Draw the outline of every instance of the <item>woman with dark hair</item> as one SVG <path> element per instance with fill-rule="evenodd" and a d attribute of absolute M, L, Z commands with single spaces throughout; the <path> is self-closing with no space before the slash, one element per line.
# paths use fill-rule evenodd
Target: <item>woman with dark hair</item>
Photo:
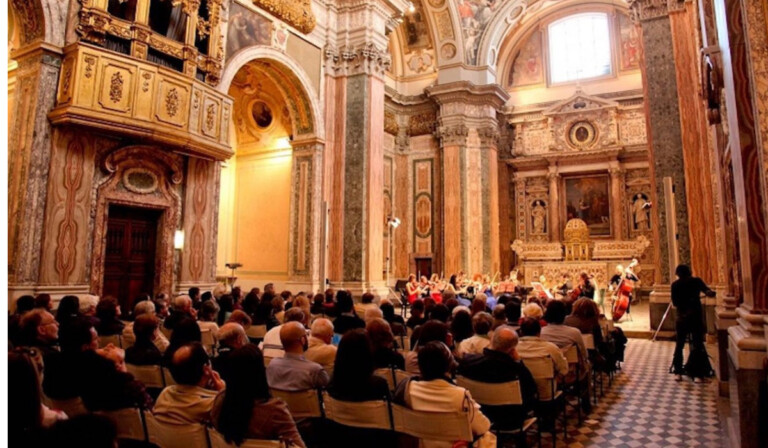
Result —
<path fill-rule="evenodd" d="M 395 343 L 394 336 L 389 323 L 385 320 L 380 318 L 376 318 L 369 321 L 366 325 L 366 330 L 371 341 L 371 346 L 373 354 L 375 368 L 384 368 L 393 366 L 398 369 L 404 370 L 405 366 L 404 356 L 395 350 Z"/>
<path fill-rule="evenodd" d="M 371 340 L 365 329 L 351 329 L 345 333 L 339 344 L 332 378 L 328 388 L 329 395 L 335 399 L 342 401 L 357 402 L 389 399 L 390 393 L 387 382 L 384 378 L 374 375 L 375 366 Z M 395 440 L 391 431 L 363 429 L 334 424 L 334 433 L 338 433 L 334 440 L 339 442 L 334 446 L 345 447 L 359 447 L 361 439 L 366 441 L 366 446 L 373 447 L 389 447 L 396 446 Z M 386 324 L 382 319 L 381 324 Z"/>
<path fill-rule="evenodd" d="M 255 314 L 252 315 L 253 321 L 253 325 L 266 325 L 268 330 L 280 325 L 272 314 L 273 308 L 271 301 L 275 296 L 269 293 L 265 293 L 262 301 L 257 306 L 255 310 Z"/>
<path fill-rule="evenodd" d="M 42 404 L 39 378 L 37 369 L 28 355 L 21 352 L 8 352 L 8 379 L 10 386 L 8 392 L 8 406 L 11 411 L 8 415 L 9 446 L 38 446 L 41 429 L 49 427 L 59 420 L 67 420 L 67 415 L 60 411 L 53 411 Z"/>
<path fill-rule="evenodd" d="M 56 314 L 56 318 L 61 328 L 79 316 L 79 297 L 72 295 L 66 295 L 60 301 Z"/>
<path fill-rule="evenodd" d="M 319 293 L 313 296 L 312 300 L 312 304 L 310 310 L 312 316 L 325 315 L 325 309 L 324 305 L 325 297 L 323 294 Z"/>
<path fill-rule="evenodd" d="M 677 312 L 677 316 L 675 324 L 676 336 L 676 343 L 670 372 L 676 375 L 676 381 L 682 381 L 682 374 L 690 375 L 696 381 L 711 376 L 712 370 L 706 350 L 703 344 L 704 331 L 702 306 L 700 297 L 702 293 L 709 297 L 715 297 L 716 293 L 712 290 L 699 278 L 692 275 L 691 267 L 684 265 L 678 265 L 675 272 L 678 278 L 671 284 L 671 298 Z M 683 367 L 683 351 L 688 335 L 690 335 L 689 362 Z"/>
<path fill-rule="evenodd" d="M 121 312 L 117 299 L 110 296 L 108 296 L 101 299 L 97 305 L 96 310 L 96 315 L 98 319 L 98 323 L 96 325 L 96 330 L 100 336 L 121 335 L 125 324 L 119 320 Z"/>
<path fill-rule="evenodd" d="M 507 316 L 507 319 L 511 326 L 517 326 L 521 316 L 521 311 L 522 301 L 519 296 L 512 296 L 504 302 L 505 306 L 505 312 Z"/>
<path fill-rule="evenodd" d="M 224 324 L 228 320 L 230 315 L 233 313 L 234 309 L 235 301 L 233 295 L 225 294 L 220 297 L 218 302 L 219 308 L 219 312 L 217 318 L 217 324 L 220 326 Z"/>
<path fill-rule="evenodd" d="M 423 300 L 419 299 L 414 302 L 411 306 L 411 315 L 407 321 L 406 326 L 412 330 L 416 327 L 426 322 L 425 314 L 425 304 Z"/>
<path fill-rule="evenodd" d="M 396 315 L 394 306 L 388 301 L 384 301 L 380 306 L 381 312 L 382 310 L 383 319 L 389 323 L 393 334 L 396 336 L 406 335 L 406 331 L 405 322 L 402 316 Z"/>
<path fill-rule="evenodd" d="M 215 399 L 211 415 L 216 429 L 223 434 L 228 443 L 242 444 L 245 439 L 283 440 L 299 447 L 306 447 L 285 404 L 281 399 L 271 398 L 262 353 L 254 344 L 248 344 L 243 347 L 232 351 L 228 358 L 232 369 L 225 388 Z"/>
<path fill-rule="evenodd" d="M 242 310 L 249 314 L 252 318 L 256 316 L 258 311 L 259 306 L 262 301 L 257 294 L 250 292 L 245 296 L 242 302 Z M 264 294 L 264 301 L 270 304 L 271 309 L 271 304 L 272 296 L 268 294 Z"/>
<path fill-rule="evenodd" d="M 164 353 L 163 360 L 163 365 L 170 365 L 173 355 L 177 349 L 184 345 L 194 342 L 201 342 L 202 338 L 200 327 L 194 319 L 190 317 L 185 317 L 177 323 L 172 333 L 171 334 L 169 346 Z"/>
<path fill-rule="evenodd" d="M 457 344 L 464 340 L 473 336 L 472 318 L 469 312 L 468 313 L 464 307 L 456 311 L 451 322 L 451 332 L 453 335 L 455 343 Z"/>

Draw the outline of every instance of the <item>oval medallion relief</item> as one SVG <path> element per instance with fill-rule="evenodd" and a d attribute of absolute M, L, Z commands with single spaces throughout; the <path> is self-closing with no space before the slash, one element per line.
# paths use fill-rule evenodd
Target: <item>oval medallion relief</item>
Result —
<path fill-rule="evenodd" d="M 157 190 L 159 183 L 157 176 L 152 172 L 148 170 L 140 168 L 130 168 L 125 171 L 123 175 L 123 183 L 126 189 L 135 193 L 144 194 L 152 193 Z"/>

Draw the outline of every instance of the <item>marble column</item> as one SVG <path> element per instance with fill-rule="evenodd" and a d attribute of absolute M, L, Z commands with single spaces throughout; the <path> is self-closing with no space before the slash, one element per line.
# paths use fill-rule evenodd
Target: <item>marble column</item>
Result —
<path fill-rule="evenodd" d="M 550 241 L 555 242 L 561 241 L 561 227 L 559 209 L 560 211 L 559 196 L 559 187 L 560 175 L 557 170 L 557 166 L 549 166 L 547 175 L 549 182 L 549 204 L 548 208 L 549 212 L 549 229 Z"/>
<path fill-rule="evenodd" d="M 8 139 L 9 145 L 9 180 L 8 253 L 9 295 L 14 299 L 24 294 L 34 293 L 39 276 L 47 193 L 47 184 L 50 167 L 52 142 L 52 128 L 46 114 L 55 106 L 58 80 L 61 64 L 61 53 L 49 45 L 38 43 L 21 48 L 13 55 L 17 63 L 15 96 L 13 100 L 14 108 L 10 113 L 11 122 Z"/>
<path fill-rule="evenodd" d="M 612 207 L 616 212 L 612 213 L 611 226 L 613 239 L 624 239 L 623 224 L 623 218 L 624 214 L 620 212 L 625 205 L 624 200 L 624 175 L 625 171 L 621 168 L 618 162 L 613 162 L 609 168 L 611 195 Z"/>
<path fill-rule="evenodd" d="M 487 273 L 491 275 L 500 270 L 498 196 L 498 140 L 499 136 L 497 114 L 508 99 L 508 94 L 496 85 L 475 86 L 467 82 L 456 82 L 432 87 L 427 90 L 428 95 L 436 101 L 440 107 L 439 127 L 437 133 L 441 145 L 443 182 L 442 194 L 443 212 L 443 238 L 444 270 L 446 277 L 461 270 L 470 275 L 477 273 Z"/>
<path fill-rule="evenodd" d="M 405 1 L 366 0 L 342 4 L 333 12 L 338 27 L 326 46 L 326 86 L 330 87 L 325 103 L 335 105 L 336 110 L 327 109 L 326 117 L 338 111 L 342 116 L 335 117 L 326 129 L 334 156 L 325 167 L 332 175 L 330 200 L 329 275 L 333 287 L 349 289 L 356 297 L 368 290 L 381 297 L 387 294 L 383 273 L 384 198 L 383 192 L 384 76 L 390 65 L 390 58 L 387 49 L 387 33 L 392 30 L 393 17 L 401 14 L 407 7 Z"/>

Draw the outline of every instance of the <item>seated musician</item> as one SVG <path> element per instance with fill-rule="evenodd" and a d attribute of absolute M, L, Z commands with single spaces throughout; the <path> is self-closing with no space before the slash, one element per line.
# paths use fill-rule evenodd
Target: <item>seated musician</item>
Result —
<path fill-rule="evenodd" d="M 586 272 L 582 272 L 579 277 L 579 281 L 578 286 L 580 292 L 578 298 L 585 297 L 590 299 L 594 299 L 595 288 L 594 284 L 591 280 Z"/>
<path fill-rule="evenodd" d="M 562 272 L 562 281 L 561 285 L 557 289 L 557 293 L 564 295 L 562 296 L 567 296 L 568 292 L 573 289 L 573 285 L 570 276 L 569 272 Z"/>
<path fill-rule="evenodd" d="M 424 297 L 428 296 L 429 292 L 430 284 L 427 277 L 424 275 L 420 276 L 420 277 L 418 285 L 422 292 L 421 293 Z"/>
<path fill-rule="evenodd" d="M 410 273 L 408 282 L 406 286 L 409 304 L 413 304 L 414 301 L 420 298 L 422 291 L 419 285 L 416 280 L 416 276 Z"/>

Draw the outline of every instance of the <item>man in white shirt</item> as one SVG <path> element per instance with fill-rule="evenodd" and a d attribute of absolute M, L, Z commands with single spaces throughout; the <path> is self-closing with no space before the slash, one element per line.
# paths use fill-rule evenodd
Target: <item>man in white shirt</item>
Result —
<path fill-rule="evenodd" d="M 332 372 L 337 351 L 337 347 L 331 344 L 334 332 L 333 324 L 330 320 L 323 318 L 318 318 L 312 323 L 309 341 L 309 347 L 304 355 L 307 360 L 315 362 L 323 366 L 326 371 Z"/>
<path fill-rule="evenodd" d="M 287 322 L 303 322 L 305 318 L 304 311 L 296 307 L 286 311 L 284 317 L 285 323 L 272 328 L 265 334 L 264 339 L 260 342 L 259 347 L 262 351 L 265 358 L 269 358 L 271 359 L 284 357 L 285 352 L 280 337 L 280 330 Z"/>
<path fill-rule="evenodd" d="M 134 308 L 134 319 L 142 314 L 156 315 L 156 311 L 155 304 L 151 301 L 145 300 L 137 303 Z M 133 345 L 135 342 L 135 336 L 133 330 L 133 322 L 129 322 L 124 328 L 122 334 L 122 345 L 126 348 Z M 158 332 L 157 337 L 152 341 L 161 353 L 164 353 L 169 345 L 169 340 L 160 332 Z"/>
<path fill-rule="evenodd" d="M 456 352 L 459 357 L 463 357 L 468 354 L 482 354 L 484 349 L 490 346 L 490 342 L 489 333 L 493 324 L 493 319 L 491 315 L 485 312 L 481 312 L 474 315 L 472 319 L 472 324 L 474 335 L 460 342 Z"/>
<path fill-rule="evenodd" d="M 561 301 L 551 301 L 548 305 L 545 313 L 544 318 L 548 325 L 542 328 L 540 336 L 542 340 L 554 343 L 565 353 L 572 345 L 577 347 L 580 354 L 581 362 L 581 371 L 583 377 L 588 371 L 588 356 L 583 338 L 580 331 L 576 328 L 563 325 L 563 322 L 566 316 L 566 305 Z"/>
<path fill-rule="evenodd" d="M 280 331 L 280 337 L 285 351 L 283 357 L 273 359 L 267 367 L 266 371 L 268 384 L 272 388 L 287 391 L 300 391 L 326 387 L 330 380 L 328 373 L 320 364 L 307 360 L 304 356 L 308 343 L 308 337 L 302 323 L 293 321 L 282 325 Z"/>
<path fill-rule="evenodd" d="M 519 333 L 521 335 L 517 349 L 520 355 L 523 359 L 550 356 L 557 374 L 564 376 L 568 373 L 568 363 L 564 355 L 558 346 L 550 342 L 545 341 L 540 337 L 541 331 L 541 327 L 538 319 L 529 317 L 524 319 L 520 326 Z"/>

